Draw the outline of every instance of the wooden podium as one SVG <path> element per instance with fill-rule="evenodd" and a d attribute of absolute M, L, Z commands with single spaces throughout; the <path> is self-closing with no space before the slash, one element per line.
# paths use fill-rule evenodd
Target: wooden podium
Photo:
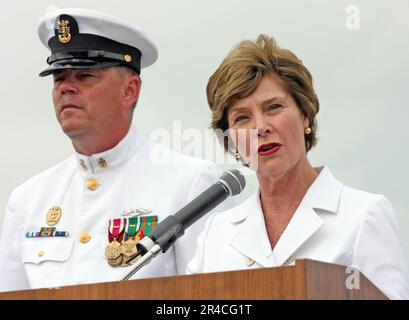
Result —
<path fill-rule="evenodd" d="M 297 260 L 295 266 L 290 266 L 204 274 L 146 279 L 71 286 L 58 288 L 31 290 L 0 293 L 0 300 L 12 299 L 53 300 L 68 300 L 105 299 L 170 300 L 189 299 L 212 300 L 223 299 L 227 300 L 290 299 L 304 299 L 308 300 L 317 299 L 387 299 L 385 295 L 370 282 L 363 274 L 359 273 L 359 289 L 347 289 L 347 278 L 352 275 L 346 272 L 346 267 L 342 266 L 308 260 Z"/>

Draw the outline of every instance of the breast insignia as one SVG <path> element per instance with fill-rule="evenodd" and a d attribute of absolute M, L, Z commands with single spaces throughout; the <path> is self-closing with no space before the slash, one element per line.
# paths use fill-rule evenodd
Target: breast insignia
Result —
<path fill-rule="evenodd" d="M 47 225 L 52 226 L 56 225 L 59 221 L 61 217 L 62 213 L 62 211 L 60 207 L 58 206 L 53 206 L 47 213 L 46 217 L 46 221 Z"/>

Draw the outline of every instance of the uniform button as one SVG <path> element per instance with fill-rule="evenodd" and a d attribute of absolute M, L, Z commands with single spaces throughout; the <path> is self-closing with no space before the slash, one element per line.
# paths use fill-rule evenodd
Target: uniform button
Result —
<path fill-rule="evenodd" d="M 44 256 L 45 252 L 42 250 L 38 252 L 38 256 L 40 257 Z"/>
<path fill-rule="evenodd" d="M 94 191 L 99 187 L 99 184 L 97 180 L 95 179 L 88 179 L 86 182 L 86 186 L 89 190 Z"/>
<path fill-rule="evenodd" d="M 87 232 L 83 232 L 80 234 L 79 241 L 84 244 L 88 243 L 91 238 L 90 234 Z"/>

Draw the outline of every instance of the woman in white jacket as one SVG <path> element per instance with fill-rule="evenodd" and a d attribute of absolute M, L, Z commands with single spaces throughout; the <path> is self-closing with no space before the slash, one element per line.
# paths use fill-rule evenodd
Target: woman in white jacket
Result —
<path fill-rule="evenodd" d="M 215 130 L 228 131 L 224 136 L 224 147 L 257 173 L 259 189 L 245 202 L 237 207 L 211 217 L 199 239 L 197 253 L 187 268 L 189 273 L 222 271 L 286 265 L 303 258 L 356 267 L 390 298 L 409 298 L 409 267 L 399 235 L 399 228 L 391 204 L 384 196 L 367 193 L 345 186 L 334 177 L 328 167 L 313 168 L 307 159 L 307 153 L 316 143 L 316 115 L 319 110 L 319 102 L 313 88 L 311 73 L 291 51 L 279 48 L 274 40 L 261 34 L 256 41 L 243 41 L 234 48 L 211 77 L 207 86 L 207 95 L 213 118 L 212 125 Z"/>

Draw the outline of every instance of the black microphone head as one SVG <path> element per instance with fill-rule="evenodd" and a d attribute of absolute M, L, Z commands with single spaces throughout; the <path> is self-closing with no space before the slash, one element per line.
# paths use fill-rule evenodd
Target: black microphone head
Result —
<path fill-rule="evenodd" d="M 230 169 L 232 170 L 225 171 L 222 175 L 219 180 L 223 181 L 226 186 L 226 183 L 228 187 L 230 192 L 231 192 L 231 196 L 233 196 L 241 193 L 245 187 L 246 183 L 245 179 L 241 172 L 239 170 L 235 169 Z"/>

